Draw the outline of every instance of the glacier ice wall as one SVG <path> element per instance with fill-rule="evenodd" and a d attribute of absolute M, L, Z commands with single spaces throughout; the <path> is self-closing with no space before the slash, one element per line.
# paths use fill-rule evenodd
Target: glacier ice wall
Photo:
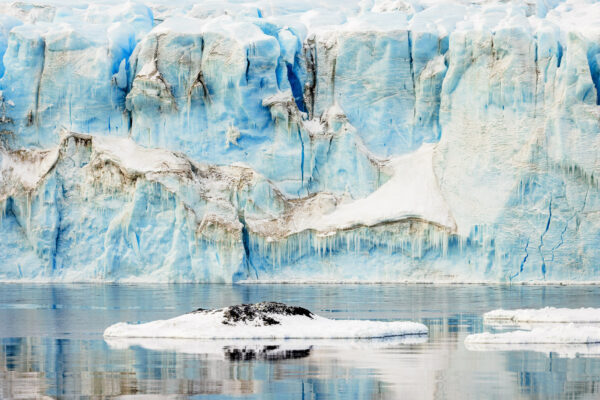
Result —
<path fill-rule="evenodd" d="M 233 282 L 241 280 L 390 281 L 600 281 L 600 194 L 598 189 L 600 112 L 600 2 L 578 0 L 486 2 L 397 0 L 278 2 L 154 2 L 150 5 L 106 1 L 87 5 L 65 2 L 0 4 L 0 280 Z"/>

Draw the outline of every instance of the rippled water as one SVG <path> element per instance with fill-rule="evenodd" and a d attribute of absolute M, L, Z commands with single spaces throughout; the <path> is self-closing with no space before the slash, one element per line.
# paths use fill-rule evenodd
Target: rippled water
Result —
<path fill-rule="evenodd" d="M 462 343 L 466 335 L 490 329 L 482 323 L 481 313 L 497 308 L 557 306 L 567 307 L 600 306 L 600 286 L 512 286 L 455 285 L 445 286 L 417 285 L 181 285 L 155 286 L 99 285 L 46 285 L 0 284 L 0 397 L 4 399 L 51 397 L 63 398 L 127 396 L 155 397 L 236 398 L 307 399 L 336 398 L 417 398 L 421 399 L 488 398 L 561 398 L 600 399 L 600 352 L 584 348 L 522 349 L 515 351 L 468 351 Z M 144 321 L 172 317 L 199 307 L 212 308 L 266 300 L 280 301 L 303 306 L 329 318 L 378 319 L 382 320 L 405 319 L 424 322 L 431 329 L 428 338 L 404 343 L 400 341 L 350 341 L 226 342 L 152 341 L 132 343 L 106 343 L 101 334 L 107 326 L 118 321 Z"/>

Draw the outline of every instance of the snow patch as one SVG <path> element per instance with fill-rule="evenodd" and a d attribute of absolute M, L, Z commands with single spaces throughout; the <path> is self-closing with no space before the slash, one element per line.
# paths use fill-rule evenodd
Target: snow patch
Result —
<path fill-rule="evenodd" d="M 98 157 L 114 162 L 129 173 L 140 174 L 164 172 L 174 173 L 190 171 L 190 163 L 186 158 L 168 150 L 147 148 L 141 146 L 129 138 L 121 138 L 94 136 L 92 140 L 92 146 Z"/>
<path fill-rule="evenodd" d="M 39 183 L 48 172 L 54 165 L 58 159 L 59 152 L 58 147 L 50 150 L 31 150 L 27 149 L 12 151 L 8 151 L 0 145 L 0 200 L 16 192 L 20 189 L 27 191 L 31 191 L 37 188 Z"/>
<path fill-rule="evenodd" d="M 387 165 L 392 172 L 392 177 L 383 185 L 368 197 L 341 205 L 332 212 L 309 221 L 304 229 L 315 229 L 321 232 L 332 232 L 357 226 L 373 226 L 383 222 L 396 221 L 412 218 L 422 219 L 429 222 L 434 223 L 455 231 L 456 225 L 450 211 L 439 189 L 432 165 L 432 157 L 435 144 L 425 144 L 415 152 L 392 159 Z"/>

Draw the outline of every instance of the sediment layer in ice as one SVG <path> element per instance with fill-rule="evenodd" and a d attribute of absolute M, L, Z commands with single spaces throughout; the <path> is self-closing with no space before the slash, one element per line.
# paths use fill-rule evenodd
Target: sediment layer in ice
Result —
<path fill-rule="evenodd" d="M 486 332 L 467 336 L 465 340 L 465 344 L 585 344 L 600 343 L 600 327 L 590 326 L 584 326 L 577 324 L 559 324 L 561 325 L 539 327 L 528 331 L 519 330 L 515 331 L 499 333 L 494 333 Z"/>
<path fill-rule="evenodd" d="M 541 309 L 521 309 L 511 310 L 497 309 L 484 314 L 484 321 L 494 323 L 600 323 L 600 309 L 594 308 L 580 308 L 576 309 L 562 308 L 546 307 Z"/>
<path fill-rule="evenodd" d="M 229 339 L 275 339 L 298 338 L 377 338 L 410 335 L 423 335 L 428 333 L 427 327 L 420 323 L 400 321 L 389 322 L 360 320 L 333 320 L 318 316 L 303 308 L 287 306 L 281 303 L 264 302 L 250 305 L 239 305 L 213 310 L 199 310 L 167 320 L 160 320 L 142 324 L 117 323 L 107 328 L 104 333 L 104 337 L 145 338 Z"/>

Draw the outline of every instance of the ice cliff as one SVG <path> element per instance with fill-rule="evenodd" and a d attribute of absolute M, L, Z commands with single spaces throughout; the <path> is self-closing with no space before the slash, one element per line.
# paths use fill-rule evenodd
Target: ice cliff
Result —
<path fill-rule="evenodd" d="M 466 1 L 388 0 L 280 2 L 156 1 L 123 4 L 108 0 L 89 5 L 51 0 L 37 4 L 0 2 L 0 280 L 127 281 L 353 280 L 362 281 L 513 281 L 600 280 L 600 194 L 597 179 L 600 168 L 600 3 L 584 0 Z"/>

